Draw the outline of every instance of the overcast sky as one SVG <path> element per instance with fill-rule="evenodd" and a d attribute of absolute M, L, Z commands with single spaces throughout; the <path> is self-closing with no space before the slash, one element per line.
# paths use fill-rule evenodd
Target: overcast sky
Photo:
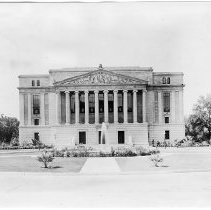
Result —
<path fill-rule="evenodd" d="M 47 74 L 49 69 L 79 66 L 97 66 L 101 63 L 105 66 L 150 66 L 154 68 L 154 71 L 169 72 L 179 71 L 185 74 L 184 80 L 186 85 L 184 93 L 184 102 L 185 114 L 191 113 L 193 104 L 195 103 L 200 95 L 205 95 L 211 92 L 211 3 L 207 2 L 201 3 L 194 2 L 180 3 L 143 2 L 141 3 L 112 3 L 56 4 L 0 4 L 0 69 L 1 73 L 0 92 L 0 112 L 9 116 L 19 117 L 18 96 L 18 75 L 23 74 Z"/>

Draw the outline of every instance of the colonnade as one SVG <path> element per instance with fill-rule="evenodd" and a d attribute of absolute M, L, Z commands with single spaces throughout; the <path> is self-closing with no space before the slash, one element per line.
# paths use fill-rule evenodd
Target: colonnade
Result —
<path fill-rule="evenodd" d="M 70 92 L 74 92 L 75 98 L 75 123 L 79 123 L 79 92 L 83 92 L 85 96 L 85 123 L 89 123 L 89 90 L 80 91 L 76 90 L 77 91 L 71 91 L 67 90 L 69 91 L 65 91 L 65 105 L 66 115 L 65 113 L 66 119 L 66 124 L 70 124 L 71 120 L 70 107 Z M 56 94 L 56 120 L 57 124 L 61 124 L 61 91 L 57 91 Z M 113 93 L 113 103 L 114 123 L 118 123 L 118 91 L 120 90 L 111 90 Z M 122 90 L 123 92 L 123 109 L 124 123 L 128 123 L 128 90 Z M 95 106 L 95 123 L 99 123 L 99 94 L 100 90 L 94 90 Z M 109 122 L 108 115 L 109 111 L 108 110 L 108 90 L 103 90 L 104 100 L 104 122 L 107 123 Z M 133 90 L 133 123 L 137 123 L 137 94 L 138 90 Z M 143 116 L 142 122 L 146 122 L 146 90 L 142 90 L 142 118 Z"/>

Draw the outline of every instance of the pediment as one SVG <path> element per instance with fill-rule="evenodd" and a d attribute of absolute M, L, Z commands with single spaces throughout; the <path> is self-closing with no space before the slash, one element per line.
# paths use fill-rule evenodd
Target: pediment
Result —
<path fill-rule="evenodd" d="M 136 84 L 139 85 L 143 85 L 148 83 L 147 81 L 132 77 L 108 71 L 103 69 L 104 70 L 97 70 L 78 76 L 70 78 L 54 83 L 55 86 L 81 86 L 100 85 L 119 85 L 128 84 L 132 85 Z"/>

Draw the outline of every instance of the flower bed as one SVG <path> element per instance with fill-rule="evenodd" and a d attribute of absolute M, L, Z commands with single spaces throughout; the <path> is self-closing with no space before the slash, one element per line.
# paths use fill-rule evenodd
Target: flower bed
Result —
<path fill-rule="evenodd" d="M 79 145 L 72 148 L 65 148 L 60 150 L 55 148 L 48 150 L 52 153 L 53 157 L 128 157 L 139 156 L 143 156 L 160 153 L 161 152 L 157 149 L 153 148 L 146 148 L 139 146 L 126 146 L 111 147 L 109 151 L 107 151 L 99 149 L 95 149 L 91 147 L 81 146 L 83 145 Z"/>

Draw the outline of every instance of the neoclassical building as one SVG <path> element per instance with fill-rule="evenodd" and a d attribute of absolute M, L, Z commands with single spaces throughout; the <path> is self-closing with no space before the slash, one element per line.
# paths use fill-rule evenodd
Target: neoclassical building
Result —
<path fill-rule="evenodd" d="M 49 145 L 52 144 L 58 146 L 70 146 L 74 143 L 79 144 L 98 145 L 100 141 L 102 122 L 105 122 L 109 139 L 109 144 L 127 144 L 129 138 L 134 144 L 141 145 L 146 145 L 150 144 L 152 140 L 159 141 L 171 141 L 184 138 L 185 134 L 184 118 L 183 113 L 183 73 L 177 72 L 172 73 L 168 72 L 153 72 L 153 68 L 131 67 L 104 67 L 100 65 L 96 68 L 71 68 L 55 70 L 50 70 L 48 75 L 19 75 L 19 97 L 20 119 L 19 137 L 21 142 L 39 138 L 44 143 Z"/>

